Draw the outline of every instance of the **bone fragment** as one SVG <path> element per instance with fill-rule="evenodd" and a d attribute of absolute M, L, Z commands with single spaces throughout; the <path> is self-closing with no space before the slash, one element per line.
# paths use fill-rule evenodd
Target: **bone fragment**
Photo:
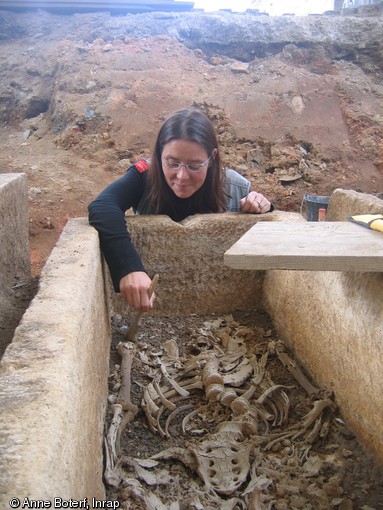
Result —
<path fill-rule="evenodd" d="M 145 405 L 145 406 L 152 416 L 157 416 L 157 414 L 159 410 L 159 408 L 154 401 L 151 395 L 150 396 L 150 391 L 148 387 L 144 388 L 143 398 Z"/>
<path fill-rule="evenodd" d="M 248 438 L 249 437 L 257 434 L 258 432 L 258 423 L 256 419 L 254 419 L 253 415 L 249 413 L 243 418 L 242 419 L 242 428 L 244 437 Z"/>
<path fill-rule="evenodd" d="M 173 411 L 168 417 L 165 424 L 165 433 L 167 437 L 170 437 L 170 435 L 168 431 L 170 424 L 177 414 L 178 414 L 186 410 L 193 409 L 194 406 L 191 404 L 187 404 L 185 405 L 180 407 L 173 410 Z"/>
<path fill-rule="evenodd" d="M 285 415 L 285 410 L 289 408 L 289 401 L 287 395 L 283 391 L 278 394 L 273 396 L 273 398 L 267 398 L 267 405 L 271 410 L 274 416 L 273 425 L 274 426 L 279 422 L 280 424 L 288 419 Z M 262 392 L 267 394 L 268 391 L 275 386 L 267 371 L 259 387 Z"/>
<path fill-rule="evenodd" d="M 252 407 L 252 410 L 255 415 L 256 413 L 257 418 L 260 417 L 265 427 L 267 433 L 269 430 L 269 420 L 272 420 L 273 416 L 264 408 L 259 406 L 255 403 Z"/>
<path fill-rule="evenodd" d="M 156 419 L 152 416 L 147 406 L 143 403 L 142 402 L 142 407 L 145 413 L 150 428 L 154 433 L 158 432 Z"/>
<path fill-rule="evenodd" d="M 108 444 L 106 438 L 104 438 L 105 460 L 105 464 L 104 477 L 107 484 L 114 487 L 118 488 L 121 482 L 122 477 L 119 470 L 117 468 L 112 460 L 111 452 Z"/>
<path fill-rule="evenodd" d="M 192 375 L 189 373 L 195 374 L 200 372 L 202 363 L 200 359 L 196 357 L 193 357 L 188 360 L 187 360 L 185 365 L 184 368 L 184 375 Z"/>
<path fill-rule="evenodd" d="M 163 375 L 165 379 L 180 395 L 185 397 L 189 396 L 189 392 L 183 389 L 169 374 L 165 366 L 161 361 L 160 363 L 160 368 Z"/>
<path fill-rule="evenodd" d="M 181 398 L 187 398 L 189 395 L 189 390 L 196 389 L 203 389 L 203 384 L 202 380 L 200 376 L 197 376 L 185 382 L 181 380 L 179 384 L 184 390 L 188 391 L 188 394 L 184 397 L 181 396 Z M 179 396 L 179 392 L 173 389 L 165 391 L 163 391 L 165 398 L 169 399 L 175 396 Z"/>
<path fill-rule="evenodd" d="M 220 432 L 215 434 L 209 439 L 189 448 L 196 457 L 198 465 L 197 471 L 207 487 L 212 489 L 219 494 L 229 496 L 239 489 L 246 480 L 250 467 L 249 457 L 251 445 L 245 442 L 241 443 L 232 438 L 230 434 Z"/>
<path fill-rule="evenodd" d="M 153 380 L 153 385 L 157 393 L 159 398 L 164 406 L 165 407 L 169 410 L 172 411 L 176 408 L 175 404 L 167 399 L 162 392 L 162 391 L 157 381 Z"/>
<path fill-rule="evenodd" d="M 113 416 L 107 435 L 107 443 L 110 449 L 112 462 L 112 467 L 113 469 L 118 453 L 116 446 L 116 442 L 118 431 L 118 429 L 122 419 L 122 406 L 119 404 L 115 404 L 111 406 L 113 412 Z"/>
<path fill-rule="evenodd" d="M 224 374 L 223 378 L 224 380 L 224 385 L 229 386 L 239 387 L 250 377 L 253 372 L 253 368 L 248 359 L 246 357 L 241 363 L 238 368 L 232 373 Z"/>
<path fill-rule="evenodd" d="M 225 421 L 218 424 L 218 425 L 216 429 L 217 432 L 224 432 L 228 434 L 233 438 L 234 438 L 238 441 L 243 441 L 244 439 L 242 428 L 243 428 L 241 423 L 232 421 Z"/>
<path fill-rule="evenodd" d="M 331 420 L 331 415 L 329 412 L 322 420 L 322 426 L 319 434 L 321 438 L 325 438 L 328 435 L 332 419 Z"/>
<path fill-rule="evenodd" d="M 163 407 L 162 405 L 159 409 L 156 419 L 156 426 L 157 430 L 162 437 L 165 437 L 166 434 L 163 429 L 161 424 L 160 419 L 165 409 L 164 405 Z"/>
<path fill-rule="evenodd" d="M 226 350 L 228 353 L 232 353 L 232 352 L 244 354 L 248 351 L 245 344 L 243 338 L 234 337 L 230 337 L 229 341 L 228 342 Z"/>
<path fill-rule="evenodd" d="M 178 345 L 176 341 L 172 339 L 168 339 L 170 340 L 164 341 L 162 345 L 165 350 L 168 357 L 179 359 L 179 350 Z"/>
<path fill-rule="evenodd" d="M 231 403 L 237 398 L 237 394 L 233 388 L 225 388 L 223 392 L 221 393 L 220 397 L 220 401 L 224 406 L 229 407 L 230 407 Z"/>
<path fill-rule="evenodd" d="M 168 376 L 167 380 L 169 383 L 175 390 L 178 394 L 184 397 L 188 397 L 190 395 L 189 391 L 188 391 L 179 385 L 173 378 L 169 377 Z"/>
<path fill-rule="evenodd" d="M 280 394 L 280 401 L 281 399 L 280 408 L 281 416 L 279 422 L 277 423 L 280 427 L 282 424 L 286 424 L 288 423 L 290 404 L 290 400 L 287 394 L 283 391 Z"/>
<path fill-rule="evenodd" d="M 261 489 L 255 489 L 249 496 L 247 510 L 271 510 L 274 506 L 275 501 L 271 500 L 271 502 L 266 494 L 262 494 Z"/>
<path fill-rule="evenodd" d="M 267 450 L 272 449 L 275 444 L 279 441 L 290 438 L 293 440 L 295 440 L 305 433 L 308 428 L 314 423 L 326 407 L 328 407 L 333 410 L 337 409 L 336 408 L 336 404 L 330 399 L 324 399 L 315 402 L 312 410 L 304 417 L 304 421 L 292 427 L 284 433 L 277 434 L 272 440 L 268 442 L 265 448 Z"/>
<path fill-rule="evenodd" d="M 248 501 L 247 510 L 268 510 L 272 508 L 276 501 L 270 501 L 270 497 L 268 503 L 264 500 L 265 496 L 267 497 L 269 492 L 269 488 L 273 483 L 273 479 L 275 482 L 275 476 L 267 477 L 265 473 L 257 474 L 257 470 L 261 462 L 261 459 L 253 463 L 250 474 L 251 476 L 250 482 L 244 492 L 244 495 L 248 495 Z"/>
<path fill-rule="evenodd" d="M 242 354 L 241 353 L 237 353 L 233 352 L 235 353 L 226 354 L 220 361 L 221 361 L 220 366 L 221 364 L 221 372 L 225 373 L 229 373 L 234 371 L 240 364 L 243 360 L 244 359 Z"/>
<path fill-rule="evenodd" d="M 250 401 L 250 400 L 256 391 L 257 389 L 257 385 L 253 384 L 252 384 L 249 389 L 245 391 L 242 395 L 242 398 L 246 399 L 246 400 Z"/>
<path fill-rule="evenodd" d="M 254 330 L 246 326 L 242 326 L 238 328 L 236 332 L 238 336 L 245 338 L 246 340 L 254 338 Z"/>
<path fill-rule="evenodd" d="M 265 391 L 263 393 L 257 400 L 257 401 L 259 404 L 263 404 L 264 403 L 266 399 L 270 398 L 271 394 L 275 392 L 277 390 L 281 388 L 289 388 L 289 389 L 293 388 L 293 386 L 279 385 L 273 385 Z"/>
<path fill-rule="evenodd" d="M 249 409 L 250 405 L 248 400 L 242 396 L 238 397 L 231 403 L 230 408 L 234 414 L 235 415 L 240 415 L 245 413 Z"/>
<path fill-rule="evenodd" d="M 201 412 L 202 408 L 200 407 L 197 409 L 196 409 L 190 413 L 185 416 L 182 421 L 182 430 L 185 435 L 186 433 L 186 427 L 189 422 L 193 416 L 194 417 L 197 414 Z M 208 408 L 206 407 L 208 406 L 204 406 L 204 409 Z"/>
<path fill-rule="evenodd" d="M 319 401 L 314 402 L 313 409 L 305 416 L 303 424 L 303 429 L 306 430 L 318 417 L 323 411 L 327 407 L 334 411 L 336 408 L 336 404 L 330 399 L 317 400 Z"/>
<path fill-rule="evenodd" d="M 221 375 L 218 370 L 218 360 L 215 354 L 211 354 L 207 360 L 203 370 L 202 376 L 203 382 L 206 387 L 212 384 L 216 384 L 223 385 L 223 379 Z"/>
<path fill-rule="evenodd" d="M 112 394 L 108 396 L 108 403 L 111 404 L 115 404 L 117 401 L 117 396 L 113 394 Z"/>
<path fill-rule="evenodd" d="M 196 459 L 189 449 L 177 447 L 174 447 L 163 450 L 156 454 L 150 457 L 155 460 L 160 459 L 170 460 L 168 459 L 176 459 L 180 461 L 187 467 L 193 471 L 196 471 L 197 467 Z"/>
<path fill-rule="evenodd" d="M 214 402 L 219 400 L 220 399 L 220 395 L 222 394 L 224 390 L 224 386 L 221 384 L 217 384 L 213 383 L 213 384 L 208 385 L 205 390 L 206 397 L 209 402 Z"/>
<path fill-rule="evenodd" d="M 150 466 L 150 464 L 143 466 L 138 460 L 128 457 L 124 457 L 124 464 L 128 465 L 134 468 L 138 478 L 145 482 L 148 486 L 163 485 L 168 485 L 170 482 L 170 472 L 163 470 L 161 470 L 154 472 L 151 471 L 152 467 L 156 467 L 154 465 Z"/>
<path fill-rule="evenodd" d="M 217 338 L 218 337 L 221 341 L 223 346 L 226 350 L 230 339 L 230 337 L 229 333 L 225 330 L 218 330 L 220 331 L 216 331 Z"/>
<path fill-rule="evenodd" d="M 318 436 L 322 427 L 322 416 L 319 416 L 316 420 L 311 430 L 306 434 L 305 438 L 305 442 L 312 444 L 314 443 Z"/>
<path fill-rule="evenodd" d="M 121 364 L 121 384 L 117 398 L 117 402 L 111 406 L 113 413 L 113 417 L 105 439 L 106 461 L 106 467 L 104 473 L 105 480 L 110 485 L 116 486 L 120 483 L 121 477 L 118 473 L 117 468 L 117 462 L 120 452 L 120 439 L 122 432 L 128 423 L 133 420 L 138 410 L 137 406 L 132 403 L 130 394 L 131 390 L 131 368 L 134 355 L 134 345 L 127 343 L 120 343 L 117 347 L 122 359 Z"/>
<path fill-rule="evenodd" d="M 106 466 L 104 472 L 104 476 L 107 483 L 112 486 L 118 486 L 120 482 L 120 477 L 116 469 L 117 459 L 119 453 L 118 432 L 122 418 L 122 406 L 119 404 L 115 404 L 111 406 L 113 413 L 113 417 L 106 436 L 104 440 L 106 462 Z"/>
<path fill-rule="evenodd" d="M 159 419 L 164 409 L 163 405 L 162 407 L 157 406 L 151 397 L 147 387 L 144 390 L 143 398 L 141 404 L 147 418 L 150 427 L 153 432 L 157 432 L 163 437 L 165 434 L 160 425 Z"/>
<path fill-rule="evenodd" d="M 198 375 L 190 379 L 180 381 L 179 384 L 184 390 L 195 389 L 202 389 L 203 387 L 203 382 L 201 376 Z"/>
<path fill-rule="evenodd" d="M 288 355 L 285 351 L 283 344 L 279 343 L 276 347 L 276 352 L 281 362 L 289 371 L 297 381 L 305 390 L 309 395 L 316 395 L 320 393 L 320 389 L 311 384 L 301 370 L 296 364 Z"/>

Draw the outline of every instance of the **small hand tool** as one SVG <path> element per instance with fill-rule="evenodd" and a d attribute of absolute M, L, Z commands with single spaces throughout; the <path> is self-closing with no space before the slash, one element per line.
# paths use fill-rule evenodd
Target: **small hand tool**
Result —
<path fill-rule="evenodd" d="M 136 342 L 137 337 L 138 327 L 140 324 L 142 316 L 144 312 L 140 311 L 133 320 L 128 329 L 127 334 L 127 341 L 134 342 Z M 159 274 L 156 274 L 153 279 L 149 288 L 148 292 L 149 298 L 151 297 L 153 293 L 159 278 Z"/>

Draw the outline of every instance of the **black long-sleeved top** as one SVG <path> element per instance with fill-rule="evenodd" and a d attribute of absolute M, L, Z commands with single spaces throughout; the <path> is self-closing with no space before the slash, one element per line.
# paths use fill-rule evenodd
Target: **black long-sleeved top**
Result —
<path fill-rule="evenodd" d="M 121 278 L 131 272 L 138 271 L 145 271 L 139 255 L 133 245 L 125 223 L 125 211 L 131 208 L 136 209 L 146 189 L 146 172 L 140 172 L 133 166 L 119 179 L 109 185 L 88 207 L 90 224 L 96 228 L 99 234 L 101 248 L 110 271 L 115 291 L 119 293 L 119 283 Z"/>

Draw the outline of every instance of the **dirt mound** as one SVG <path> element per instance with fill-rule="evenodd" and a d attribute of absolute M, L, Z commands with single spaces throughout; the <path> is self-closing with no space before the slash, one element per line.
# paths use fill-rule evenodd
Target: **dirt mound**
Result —
<path fill-rule="evenodd" d="M 380 38 L 382 18 L 335 17 L 305 18 L 271 18 L 225 13 L 210 16 L 199 13 L 155 13 L 114 17 L 104 13 L 58 16 L 43 12 L 14 14 L 3 11 L 0 17 L 2 75 L 0 120 L 1 172 L 24 172 L 28 175 L 30 190 L 31 251 L 34 274 L 38 274 L 69 217 L 87 215 L 86 206 L 105 185 L 123 173 L 133 160 L 149 155 L 157 129 L 166 116 L 176 108 L 193 105 L 201 108 L 211 116 L 218 129 L 224 161 L 251 180 L 254 187 L 268 196 L 280 210 L 299 211 L 304 193 L 328 195 L 338 187 L 373 193 L 383 191 L 383 121 Z"/>

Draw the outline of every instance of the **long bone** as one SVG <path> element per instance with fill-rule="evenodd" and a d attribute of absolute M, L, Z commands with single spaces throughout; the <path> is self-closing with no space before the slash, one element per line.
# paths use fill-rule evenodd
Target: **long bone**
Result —
<path fill-rule="evenodd" d="M 131 369 L 135 351 L 134 345 L 127 342 L 118 344 L 117 349 L 121 357 L 121 385 L 118 394 L 116 403 L 111 406 L 113 413 L 113 417 L 104 442 L 105 444 L 106 467 L 104 473 L 106 482 L 110 485 L 118 485 L 120 478 L 116 470 L 118 458 L 120 454 L 120 438 L 123 431 L 129 422 L 133 420 L 138 411 L 138 407 L 131 402 Z"/>
<path fill-rule="evenodd" d="M 285 346 L 280 342 L 278 342 L 275 348 L 277 355 L 281 362 L 289 371 L 297 381 L 306 391 L 310 395 L 316 396 L 320 393 L 320 389 L 311 384 L 307 378 L 303 373 L 299 367 L 288 355 L 285 351 Z"/>
<path fill-rule="evenodd" d="M 133 415 L 131 419 L 133 420 L 139 408 L 131 402 L 131 369 L 135 351 L 135 347 L 133 343 L 129 342 L 120 342 L 117 346 L 117 350 L 121 357 L 121 386 L 118 393 L 117 402 L 121 405 L 123 410 L 129 412 Z"/>
<path fill-rule="evenodd" d="M 105 448 L 106 465 L 104 473 L 105 480 L 109 485 L 118 486 L 120 480 L 118 475 L 115 470 L 119 451 L 118 436 L 118 432 L 123 416 L 122 406 L 119 404 L 113 404 L 111 408 L 113 412 L 113 417 L 104 442 Z"/>
<path fill-rule="evenodd" d="M 117 460 L 118 450 L 118 446 L 117 442 L 118 430 L 120 424 L 122 420 L 122 406 L 119 404 L 112 404 L 111 408 L 113 412 L 113 416 L 110 427 L 109 427 L 107 435 L 107 443 L 110 447 L 110 450 L 112 462 L 112 469 L 114 466 L 116 458 Z"/>

